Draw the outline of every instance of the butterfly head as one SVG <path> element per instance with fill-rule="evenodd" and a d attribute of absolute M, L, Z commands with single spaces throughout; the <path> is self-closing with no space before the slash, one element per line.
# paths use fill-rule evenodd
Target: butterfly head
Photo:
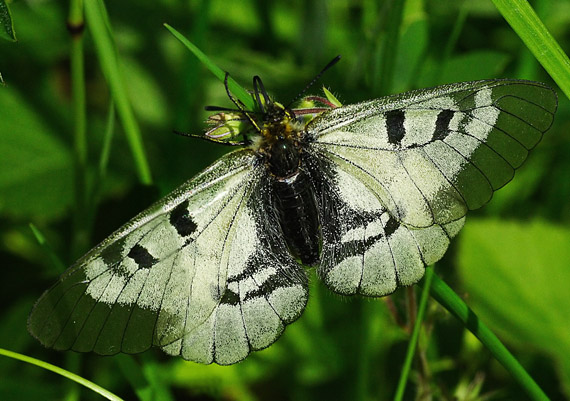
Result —
<path fill-rule="evenodd" d="M 339 60 L 341 56 L 337 56 L 286 106 L 271 99 L 266 90 L 259 76 L 254 76 L 252 95 L 255 101 L 255 110 L 248 110 L 242 102 L 235 98 L 229 90 L 227 73 L 224 81 L 228 97 L 237 106 L 237 110 L 215 107 L 207 107 L 207 110 L 220 112 L 209 117 L 208 123 L 215 126 L 206 132 L 202 138 L 229 145 L 247 145 L 262 153 L 276 143 L 286 141 L 293 145 L 298 146 L 306 124 L 322 112 L 340 105 L 331 93 L 325 90 L 326 98 L 311 96 L 301 98 L 309 87 L 313 85 L 322 74 Z M 300 100 L 301 108 L 293 109 L 291 105 Z"/>

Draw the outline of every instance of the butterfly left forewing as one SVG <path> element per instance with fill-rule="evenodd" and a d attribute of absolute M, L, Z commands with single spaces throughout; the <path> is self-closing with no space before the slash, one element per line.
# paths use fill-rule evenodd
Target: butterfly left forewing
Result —
<path fill-rule="evenodd" d="M 434 224 L 443 224 L 462 218 L 467 211 L 481 206 L 489 200 L 495 190 L 507 183 L 546 130 L 550 127 L 557 104 L 556 94 L 548 87 L 536 82 L 509 80 L 490 80 L 448 85 L 426 90 L 421 90 L 334 109 L 322 114 L 309 124 L 307 130 L 314 138 L 313 148 L 339 163 L 349 173 L 357 177 L 376 193 L 390 213 L 400 221 L 414 227 L 428 227 Z"/>
<path fill-rule="evenodd" d="M 44 345 L 58 349 L 71 349 L 79 351 L 94 351 L 101 354 L 113 354 L 119 352 L 139 352 L 160 343 L 161 336 L 181 337 L 183 328 L 179 305 L 192 300 L 192 304 L 201 304 L 206 315 L 217 305 L 216 295 L 225 288 L 225 272 L 214 265 L 202 278 L 210 294 L 201 293 L 190 296 L 185 286 L 203 266 L 180 262 L 180 250 L 189 249 L 195 254 L 209 248 L 201 244 L 200 239 L 222 211 L 232 213 L 227 203 L 242 194 L 252 170 L 252 155 L 242 151 L 221 159 L 210 168 L 132 220 L 83 257 L 61 277 L 51 289 L 45 292 L 35 306 L 29 318 L 29 329 Z M 209 253 L 215 257 L 217 250 L 213 249 Z"/>

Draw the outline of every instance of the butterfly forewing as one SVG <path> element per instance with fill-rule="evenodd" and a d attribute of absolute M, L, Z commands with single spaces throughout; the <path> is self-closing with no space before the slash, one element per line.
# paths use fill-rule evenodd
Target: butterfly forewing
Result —
<path fill-rule="evenodd" d="M 316 140 L 311 146 L 335 162 L 348 173 L 355 176 L 378 196 L 381 202 L 398 221 L 413 227 L 429 227 L 435 224 L 445 224 L 463 217 L 467 211 L 482 206 L 491 198 L 493 192 L 508 182 L 527 156 L 528 150 L 535 146 L 552 123 L 557 104 L 554 92 L 545 85 L 527 81 L 496 80 L 461 83 L 413 92 L 334 109 L 316 118 L 308 127 Z"/>

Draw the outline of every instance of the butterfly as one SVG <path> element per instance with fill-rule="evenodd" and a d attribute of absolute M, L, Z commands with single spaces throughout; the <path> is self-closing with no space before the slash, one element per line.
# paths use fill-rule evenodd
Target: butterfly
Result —
<path fill-rule="evenodd" d="M 28 329 L 43 345 L 58 350 L 91 351 L 104 355 L 142 352 L 155 345 L 168 354 L 201 363 L 227 365 L 241 361 L 252 351 L 264 349 L 276 341 L 287 326 L 301 316 L 308 299 L 308 279 L 304 266 L 315 267 L 319 277 L 330 290 L 343 295 L 383 296 L 420 281 L 426 267 L 442 258 L 452 238 L 461 230 L 467 212 L 488 203 L 494 191 L 505 185 L 552 124 L 557 105 L 557 93 L 542 83 L 510 79 L 467 82 L 439 86 L 342 106 L 328 98 L 308 97 L 314 106 L 295 109 L 272 100 L 257 75 L 253 81 L 256 110 L 249 111 L 227 91 L 239 109 L 216 113 L 209 121 L 215 125 L 202 138 L 231 145 L 241 145 L 123 226 L 71 266 L 36 303 L 28 320 Z"/>

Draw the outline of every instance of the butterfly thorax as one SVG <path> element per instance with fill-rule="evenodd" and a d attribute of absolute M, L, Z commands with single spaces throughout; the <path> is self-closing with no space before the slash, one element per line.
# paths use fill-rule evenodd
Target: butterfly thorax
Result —
<path fill-rule="evenodd" d="M 271 103 L 267 108 L 260 129 L 261 141 L 257 144 L 259 153 L 266 157 L 268 169 L 277 179 L 289 178 L 297 173 L 299 169 L 301 147 L 300 144 L 300 138 L 303 131 L 303 124 L 298 122 L 292 112 L 278 103 Z"/>
<path fill-rule="evenodd" d="M 272 194 L 272 205 L 279 222 L 284 238 L 291 253 L 305 264 L 312 265 L 318 263 L 321 237 L 318 211 L 314 188 L 302 164 L 302 148 L 300 139 L 303 132 L 303 124 L 296 120 L 293 113 L 278 104 L 272 104 L 273 108 L 266 113 L 261 131 L 262 140 L 258 150 L 265 158 Z"/>
<path fill-rule="evenodd" d="M 298 173 L 300 160 L 299 149 L 295 143 L 282 138 L 280 138 L 269 147 L 267 157 L 268 157 L 267 162 L 269 170 L 276 179 L 286 179 L 291 177 Z"/>

